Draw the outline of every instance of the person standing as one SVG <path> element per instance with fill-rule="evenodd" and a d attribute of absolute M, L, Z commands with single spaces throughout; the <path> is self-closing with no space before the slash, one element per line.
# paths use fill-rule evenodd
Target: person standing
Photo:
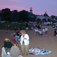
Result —
<path fill-rule="evenodd" d="M 46 26 L 45 31 L 46 36 L 47 35 L 48 29 Z"/>
<path fill-rule="evenodd" d="M 24 51 L 26 55 L 28 55 L 29 45 L 29 35 L 27 34 L 26 33 L 24 30 L 21 30 L 22 37 L 21 35 L 20 41 L 21 45 L 22 55 L 24 55 Z"/>

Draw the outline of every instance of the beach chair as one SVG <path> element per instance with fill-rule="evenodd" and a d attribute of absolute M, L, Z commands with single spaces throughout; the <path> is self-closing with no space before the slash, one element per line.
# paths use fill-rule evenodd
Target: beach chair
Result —
<path fill-rule="evenodd" d="M 39 33 L 41 32 L 37 32 L 37 33 L 39 36 L 43 36 L 44 35 Z"/>

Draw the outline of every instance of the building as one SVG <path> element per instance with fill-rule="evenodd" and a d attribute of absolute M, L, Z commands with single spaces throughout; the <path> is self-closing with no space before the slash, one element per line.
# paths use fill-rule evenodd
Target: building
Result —
<path fill-rule="evenodd" d="M 28 15 L 29 21 L 35 21 L 36 19 L 36 15 L 34 14 L 33 13 L 32 7 L 30 7 L 30 12 L 29 10 Z"/>
<path fill-rule="evenodd" d="M 44 20 L 42 19 L 46 19 L 46 22 L 49 18 L 51 20 L 53 19 L 49 16 L 40 15 L 36 15 L 36 20 L 39 19 Z"/>

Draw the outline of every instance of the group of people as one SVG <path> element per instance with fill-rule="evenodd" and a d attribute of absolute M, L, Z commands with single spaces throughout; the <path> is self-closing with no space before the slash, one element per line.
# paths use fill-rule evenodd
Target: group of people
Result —
<path fill-rule="evenodd" d="M 13 43 L 11 43 L 11 41 L 9 39 L 7 39 L 4 41 L 4 45 L 3 44 L 2 51 L 4 50 L 4 52 L 2 52 L 2 54 L 1 54 L 2 57 L 4 56 L 4 57 L 7 56 L 5 55 L 6 53 L 4 53 L 4 52 L 7 52 L 3 49 L 6 48 L 7 49 L 10 48 L 10 55 L 11 57 L 18 57 L 20 54 L 19 44 L 21 46 L 21 52 L 23 57 L 25 54 L 28 55 L 28 50 L 29 50 L 29 35 L 26 33 L 28 30 L 29 27 L 27 23 L 25 27 L 26 27 L 26 32 L 25 32 L 25 30 L 22 30 L 20 31 L 21 36 L 19 35 L 19 32 L 16 32 L 16 34 L 14 36 L 15 38 L 13 39 Z M 34 29 L 34 32 L 35 32 L 35 36 L 36 34 L 43 35 L 44 32 L 47 36 L 48 28 L 47 27 L 42 30 L 38 30 L 38 27 L 36 26 L 36 28 L 31 27 L 32 29 Z M 8 24 L 6 24 L 6 30 L 8 30 Z M 20 43 L 18 43 L 18 41 L 17 40 L 19 40 Z M 9 43 L 7 44 L 7 43 Z M 6 31 L 7 32 L 7 31 Z M 15 39 L 15 40 L 14 40 Z M 10 43 L 10 44 L 9 44 Z"/>
<path fill-rule="evenodd" d="M 48 30 L 47 26 L 45 29 L 44 27 L 42 31 L 46 34 L 44 35 L 47 35 Z"/>
<path fill-rule="evenodd" d="M 35 34 L 42 35 L 45 33 L 46 36 L 48 31 L 48 30 L 47 26 L 46 28 L 43 28 L 43 30 L 39 30 L 37 27 L 34 29 L 35 35 L 37 35 Z"/>
<path fill-rule="evenodd" d="M 6 51 L 4 50 L 4 48 L 8 49 L 8 47 L 7 46 L 10 46 L 9 48 L 10 48 L 10 55 L 11 57 L 18 57 L 20 55 L 20 49 L 19 49 L 19 45 L 16 39 L 16 41 L 13 41 L 13 43 L 7 37 L 4 42 L 6 42 L 6 43 L 4 43 L 3 47 L 2 47 L 2 53 L 1 53 L 1 57 L 5 57 L 6 56 L 6 53 L 5 53 Z M 21 36 L 19 40 L 20 41 L 20 45 L 21 45 L 21 52 L 23 57 L 25 54 L 28 55 L 28 50 L 29 50 L 29 35 L 24 30 L 22 30 L 20 32 L 21 33 Z M 12 44 L 9 44 L 9 42 Z M 3 50 L 5 51 L 3 52 Z M 11 46 L 10 45 L 11 45 Z"/>

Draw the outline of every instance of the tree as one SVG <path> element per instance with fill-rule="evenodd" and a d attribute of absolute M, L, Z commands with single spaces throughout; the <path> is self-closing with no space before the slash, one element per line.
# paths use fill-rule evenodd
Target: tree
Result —
<path fill-rule="evenodd" d="M 46 21 L 46 19 L 44 19 L 41 21 Z"/>
<path fill-rule="evenodd" d="M 39 19 L 38 17 L 37 21 L 41 21 L 40 17 Z"/>
<path fill-rule="evenodd" d="M 51 15 L 51 18 L 54 19 L 56 17 L 53 15 Z"/>
<path fill-rule="evenodd" d="M 2 11 L 1 15 L 3 20 L 10 21 L 11 16 L 11 12 L 9 8 L 4 8 L 6 9 L 2 9 Z"/>
<path fill-rule="evenodd" d="M 29 21 L 28 16 L 28 12 L 24 10 L 19 12 L 19 17 L 21 21 Z"/>
<path fill-rule="evenodd" d="M 48 21 L 51 22 L 51 21 L 48 17 Z"/>
<path fill-rule="evenodd" d="M 47 16 L 48 18 L 48 14 L 45 12 L 44 16 Z"/>
<path fill-rule="evenodd" d="M 18 21 L 18 11 L 17 10 L 13 10 L 12 12 L 12 16 L 11 16 L 13 20 L 14 21 Z"/>

